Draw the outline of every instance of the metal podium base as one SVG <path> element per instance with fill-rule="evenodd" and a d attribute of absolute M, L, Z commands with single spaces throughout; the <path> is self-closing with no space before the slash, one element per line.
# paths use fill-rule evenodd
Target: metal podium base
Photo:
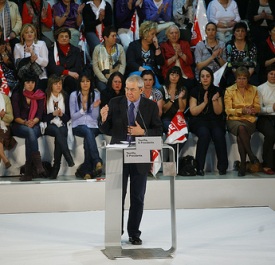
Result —
<path fill-rule="evenodd" d="M 101 251 L 110 259 L 122 258 L 143 259 L 158 259 L 171 258 L 176 249 L 176 219 L 175 196 L 175 182 L 176 170 L 174 149 L 170 146 L 164 145 L 161 149 L 168 149 L 173 162 L 163 163 L 163 171 L 166 176 L 170 176 L 170 197 L 171 233 L 172 245 L 169 250 L 164 250 L 161 248 L 143 248 L 139 249 L 135 248 L 129 249 L 122 249 L 121 242 L 121 237 L 122 209 L 121 205 L 122 191 L 122 177 L 123 153 L 125 149 L 130 150 L 135 147 L 127 147 L 123 149 L 119 148 L 107 148 L 106 151 L 106 167 L 105 198 L 106 202 L 105 213 L 105 249 Z"/>
<path fill-rule="evenodd" d="M 110 259 L 113 260 L 117 258 L 131 258 L 136 260 L 141 259 L 162 259 L 173 258 L 171 254 L 175 251 L 169 250 L 164 250 L 161 248 L 151 248 L 145 249 L 147 248 L 135 249 L 123 249 L 120 247 L 109 247 L 101 251 Z"/>

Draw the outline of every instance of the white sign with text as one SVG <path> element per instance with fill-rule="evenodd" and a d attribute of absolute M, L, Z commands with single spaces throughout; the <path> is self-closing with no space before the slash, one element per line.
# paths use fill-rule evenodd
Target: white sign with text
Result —
<path fill-rule="evenodd" d="M 132 150 L 125 149 L 124 152 L 124 163 L 150 163 L 150 150 L 142 150 L 130 149 Z"/>
<path fill-rule="evenodd" d="M 136 144 L 136 149 L 139 150 L 143 149 L 146 150 L 158 150 L 162 149 L 162 140 L 160 136 L 158 137 L 137 137 L 135 138 Z"/>

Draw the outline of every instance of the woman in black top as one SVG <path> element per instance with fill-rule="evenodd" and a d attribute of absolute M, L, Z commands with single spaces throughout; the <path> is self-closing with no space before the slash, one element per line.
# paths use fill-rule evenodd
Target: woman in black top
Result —
<path fill-rule="evenodd" d="M 106 89 L 101 92 L 101 101 L 100 108 L 104 107 L 107 103 L 108 104 L 111 99 L 117 96 L 120 96 L 125 95 L 125 83 L 124 76 L 119 72 L 116 72 L 112 73 L 108 80 L 107 84 Z"/>
<path fill-rule="evenodd" d="M 219 88 L 213 85 L 214 78 L 212 70 L 208 67 L 203 67 L 200 71 L 199 76 L 200 84 L 191 90 L 189 105 L 190 103 L 190 110 L 191 116 L 189 120 L 189 127 L 190 131 L 198 136 L 197 149 L 196 148 L 197 171 L 197 175 L 204 176 L 204 170 L 205 160 L 209 144 L 212 138 L 214 143 L 218 161 L 217 167 L 220 175 L 224 175 L 228 166 L 228 162 L 225 135 L 225 121 L 223 118 L 223 113 L 224 109 Z"/>

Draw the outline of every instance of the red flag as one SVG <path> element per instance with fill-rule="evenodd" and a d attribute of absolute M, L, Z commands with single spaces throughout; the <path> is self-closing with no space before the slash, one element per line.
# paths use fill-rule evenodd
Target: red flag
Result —
<path fill-rule="evenodd" d="M 161 167 L 161 158 L 159 150 L 152 150 L 152 163 L 153 161 L 152 165 L 151 172 L 153 174 L 154 178 L 160 169 Z"/>
<path fill-rule="evenodd" d="M 7 82 L 6 78 L 5 78 L 3 70 L 1 66 L 0 67 L 0 77 L 1 83 L 0 88 L 0 92 L 8 96 L 10 96 L 10 89 Z"/>
<path fill-rule="evenodd" d="M 204 0 L 198 0 L 198 2 L 196 12 L 194 19 L 194 23 L 193 27 L 192 36 L 190 44 L 191 47 L 196 45 L 199 41 L 202 41 L 205 37 L 205 26 L 208 22 L 208 20 L 206 14 L 206 10 Z"/>
<path fill-rule="evenodd" d="M 180 111 L 179 110 L 173 118 L 168 128 L 168 132 L 167 137 L 165 141 L 165 143 L 170 144 L 182 143 L 186 141 L 187 140 L 185 134 L 189 133 L 188 132 L 187 125 L 184 117 L 183 112 Z"/>

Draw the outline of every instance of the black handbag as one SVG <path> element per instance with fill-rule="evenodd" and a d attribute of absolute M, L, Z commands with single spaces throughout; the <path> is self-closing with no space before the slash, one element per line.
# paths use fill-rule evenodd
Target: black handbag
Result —
<path fill-rule="evenodd" d="M 42 74 L 43 72 L 43 70 L 40 65 L 35 62 L 31 62 L 30 57 L 25 58 L 21 59 L 19 63 L 17 68 L 18 70 L 17 74 L 20 79 L 22 79 L 25 73 L 30 72 L 31 72 L 38 76 Z"/>

